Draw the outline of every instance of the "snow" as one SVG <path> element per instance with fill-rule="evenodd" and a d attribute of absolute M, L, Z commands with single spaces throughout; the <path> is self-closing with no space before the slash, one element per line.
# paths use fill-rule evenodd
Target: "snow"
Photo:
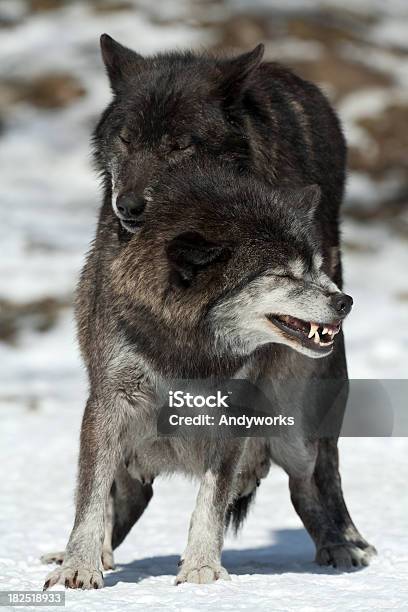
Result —
<path fill-rule="evenodd" d="M 223 560 L 233 580 L 208 586 L 173 585 L 178 558 L 184 547 L 197 484 L 178 478 L 155 482 L 155 495 L 147 511 L 116 554 L 117 570 L 106 574 L 106 589 L 93 592 L 67 592 L 67 608 L 74 610 L 205 610 L 357 610 L 407 609 L 408 562 L 406 524 L 407 439 L 344 439 L 340 440 L 345 496 L 357 525 L 379 551 L 379 557 L 364 571 L 346 573 L 314 566 L 312 544 L 291 505 L 285 475 L 276 467 L 262 484 L 246 525 L 237 539 L 228 536 Z M 93 13 L 85 3 L 71 3 L 56 11 L 40 13 L 2 31 L 0 41 L 1 75 L 28 77 L 60 69 L 76 76 L 87 89 L 87 95 L 59 112 L 34 109 L 24 104 L 13 104 L 4 111 L 5 130 L 0 139 L 0 241 L 3 247 L 0 262 L 0 298 L 22 303 L 49 296 L 62 300 L 69 299 L 95 226 L 100 187 L 91 168 L 88 143 L 91 127 L 110 96 L 99 55 L 97 41 L 103 30 L 144 53 L 172 47 L 206 46 L 212 32 L 187 23 L 180 25 L 172 21 L 189 10 L 186 3 L 170 2 L 160 14 L 163 23 L 152 22 L 143 12 Z M 71 308 L 62 309 L 57 325 L 44 334 L 26 328 L 12 345 L 0 342 L 0 483 L 0 589 L 40 589 L 48 569 L 37 560 L 42 553 L 64 548 L 73 520 L 73 493 L 81 415 L 86 395 L 86 380 L 75 342 Z M 350 373 L 353 378 L 407 378 L 408 331 L 406 272 L 408 265 L 407 241 L 384 225 L 347 221 L 344 225 L 346 291 L 355 297 L 355 306 L 345 328 Z M 354 122 L 371 107 L 373 114 L 385 104 L 390 93 L 368 91 L 363 95 L 351 95 L 340 109 L 349 137 L 356 135 Z M 384 41 L 393 41 L 398 27 L 400 44 L 404 44 L 406 2 L 387 2 L 388 18 L 377 31 Z M 394 185 L 375 186 L 366 176 L 351 175 L 347 197 L 368 203 L 381 199 L 381 189 L 392 190 Z M 319 45 L 291 41 L 275 51 L 289 57 L 297 53 L 319 54 Z M 18 19 L 24 12 L 26 3 L 7 1 L 1 7 L 3 17 Z M 398 93 L 402 97 L 404 83 L 402 62 L 394 63 Z M 295 9 L 312 4 L 297 0 L 286 3 Z M 146 1 L 138 3 L 155 15 L 160 11 Z M 356 7 L 366 11 L 374 3 L 366 1 Z M 356 2 L 349 0 L 340 4 L 355 10 Z M 383 1 L 374 4 L 385 11 Z"/>
<path fill-rule="evenodd" d="M 405 242 L 394 237 L 388 229 L 373 223 L 369 227 L 350 223 L 343 226 L 343 241 L 350 246 L 345 249 L 344 265 L 345 291 L 352 295 L 355 302 L 352 314 L 345 323 L 346 346 L 348 357 L 349 373 L 351 378 L 383 379 L 387 378 L 404 379 L 408 377 L 408 313 L 407 302 L 399 298 L 406 286 L 406 272 L 408 264 L 408 250 Z M 374 330 L 391 330 L 385 334 L 372 332 Z M 357 245 L 360 250 L 356 251 L 351 249 Z"/>

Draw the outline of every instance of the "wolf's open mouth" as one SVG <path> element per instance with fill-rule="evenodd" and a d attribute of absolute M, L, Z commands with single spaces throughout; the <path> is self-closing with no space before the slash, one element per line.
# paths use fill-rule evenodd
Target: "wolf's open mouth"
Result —
<path fill-rule="evenodd" d="M 331 348 L 333 344 L 335 335 L 338 334 L 341 328 L 341 322 L 339 321 L 333 324 L 309 322 L 287 315 L 266 315 L 267 319 L 290 337 L 295 338 L 301 342 L 303 346 L 319 352 L 324 351 Z"/>
<path fill-rule="evenodd" d="M 140 220 L 135 220 L 127 219 L 125 220 L 120 218 L 120 222 L 123 228 L 127 230 L 128 232 L 135 233 L 141 226 L 142 228 L 143 222 Z"/>

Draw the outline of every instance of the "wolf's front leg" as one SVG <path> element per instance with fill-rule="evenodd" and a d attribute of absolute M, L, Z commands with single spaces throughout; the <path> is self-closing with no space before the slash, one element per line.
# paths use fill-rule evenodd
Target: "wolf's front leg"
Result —
<path fill-rule="evenodd" d="M 176 585 L 185 582 L 204 584 L 220 579 L 229 579 L 228 573 L 221 565 L 221 555 L 224 536 L 226 511 L 233 498 L 234 492 L 234 480 L 239 454 L 239 446 L 234 443 L 227 443 L 235 445 L 232 453 L 208 467 L 202 479 L 194 511 L 191 519 L 187 546 L 183 558 L 180 570 L 176 579 Z"/>
<path fill-rule="evenodd" d="M 91 396 L 88 401 L 82 422 L 79 465 L 79 474 L 76 497 L 76 513 L 74 525 L 66 549 L 62 565 L 48 575 L 44 585 L 44 590 L 57 583 L 61 583 L 70 588 L 101 588 L 103 584 L 101 557 L 105 531 L 105 508 L 120 455 L 120 442 L 127 423 L 126 411 L 120 402 L 103 400 L 98 397 Z"/>
<path fill-rule="evenodd" d="M 112 496 L 109 496 L 105 511 L 104 530 L 104 538 L 101 561 L 104 570 L 109 570 L 114 568 L 114 561 L 112 543 L 112 535 L 114 526 L 113 519 L 114 521 L 113 512 L 113 501 Z M 50 564 L 54 563 L 60 565 L 63 563 L 65 555 L 65 551 L 52 551 L 54 552 L 47 553 L 41 556 L 41 562 L 45 564 Z"/>

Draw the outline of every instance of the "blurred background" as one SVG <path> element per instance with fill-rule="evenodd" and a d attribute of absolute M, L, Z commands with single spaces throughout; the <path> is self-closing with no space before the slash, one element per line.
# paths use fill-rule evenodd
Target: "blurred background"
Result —
<path fill-rule="evenodd" d="M 91 165 L 89 138 L 97 118 L 111 97 L 99 50 L 99 37 L 104 31 L 143 54 L 179 47 L 238 53 L 265 42 L 267 58 L 283 62 L 322 87 L 340 114 L 351 152 L 343 228 L 345 286 L 356 302 L 345 327 L 349 369 L 352 378 L 408 378 L 408 1 L 399 0 L 0 0 L 0 550 L 0 582 L 4 588 L 40 589 L 48 569 L 39 564 L 39 554 L 64 548 L 73 520 L 73 493 L 80 423 L 86 395 L 86 377 L 76 346 L 72 308 L 73 290 L 96 224 L 101 191 Z M 132 534 L 115 554 L 120 570 L 107 576 L 108 588 L 101 593 L 70 592 L 66 600 L 71 609 L 118 611 L 150 606 L 152 610 L 244 610 L 247 597 L 253 610 L 283 610 L 365 610 L 406 609 L 408 569 L 406 526 L 407 488 L 407 438 L 341 438 L 342 481 L 353 518 L 380 553 L 379 562 L 363 573 L 345 575 L 313 566 L 313 547 L 290 503 L 285 473 L 274 468 L 257 493 L 257 502 L 239 539 L 226 538 L 226 565 L 233 574 L 233 582 L 197 590 L 172 587 L 179 552 L 183 549 L 195 492 L 193 484 L 181 478 L 157 481 L 153 501 Z"/>
<path fill-rule="evenodd" d="M 100 194 L 97 178 L 92 170 L 89 149 L 89 135 L 110 94 L 99 52 L 99 35 L 105 32 L 145 55 L 171 48 L 192 48 L 238 53 L 265 42 L 267 59 L 279 60 L 322 87 L 340 114 L 349 145 L 349 175 L 343 225 L 346 291 L 355 297 L 355 307 L 346 327 L 350 375 L 355 378 L 407 378 L 408 353 L 408 3 L 404 0 L 207 0 L 89 0 L 80 2 L 56 0 L 0 0 L 0 365 L 0 402 L 27 410 L 72 404 L 75 397 L 82 407 L 84 398 L 84 375 L 77 352 L 72 321 L 72 294 L 85 253 L 94 233 Z"/>

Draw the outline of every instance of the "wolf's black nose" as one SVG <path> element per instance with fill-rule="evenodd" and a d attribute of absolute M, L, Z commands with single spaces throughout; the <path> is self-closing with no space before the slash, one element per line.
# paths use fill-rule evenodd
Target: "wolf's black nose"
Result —
<path fill-rule="evenodd" d="M 132 192 L 127 192 L 118 196 L 116 202 L 116 206 L 120 216 L 127 220 L 138 217 L 144 211 L 146 203 L 142 196 L 137 196 Z"/>
<path fill-rule="evenodd" d="M 339 293 L 332 296 L 331 300 L 332 306 L 336 311 L 339 315 L 345 316 L 349 313 L 353 304 L 353 301 L 352 297 L 342 293 Z"/>

